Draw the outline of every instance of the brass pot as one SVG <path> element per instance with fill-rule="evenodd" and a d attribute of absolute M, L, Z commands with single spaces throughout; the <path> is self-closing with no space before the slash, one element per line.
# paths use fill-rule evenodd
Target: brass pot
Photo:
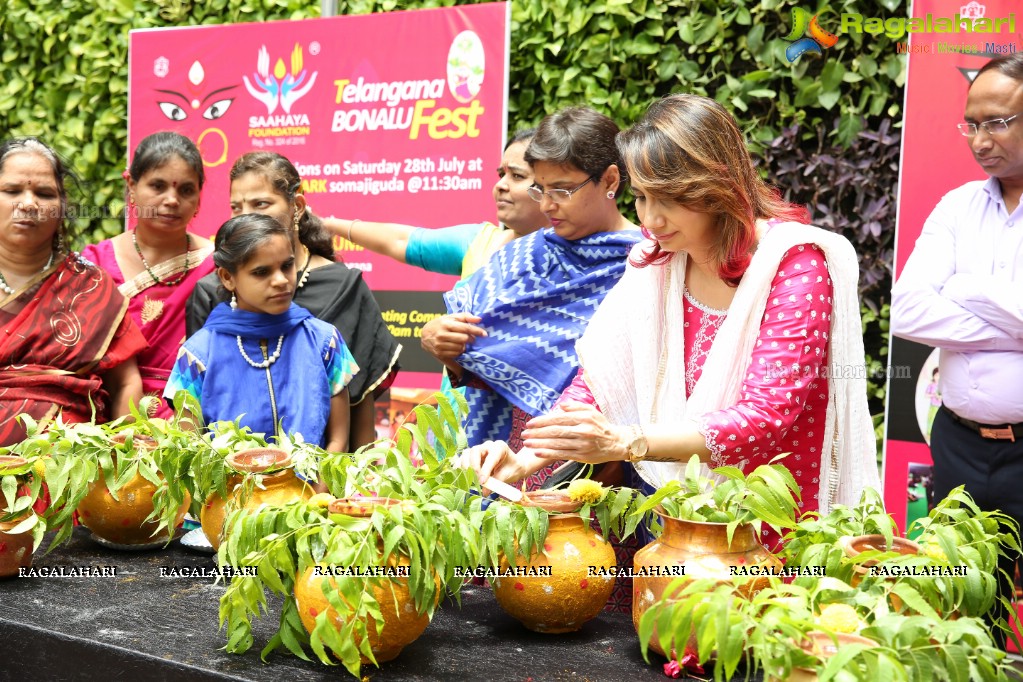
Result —
<path fill-rule="evenodd" d="M 378 633 L 375 621 L 368 622 L 367 633 L 371 650 L 378 664 L 390 660 L 398 656 L 405 647 L 417 639 L 430 623 L 430 616 L 416 609 L 405 577 L 386 581 L 372 588 L 374 598 L 378 603 L 383 619 L 383 627 Z M 328 611 L 328 617 L 339 631 L 344 624 L 343 620 L 331 606 L 323 592 L 323 581 L 328 579 L 330 588 L 336 588 L 335 578 L 315 574 L 314 568 L 310 567 L 296 577 L 294 592 L 300 619 L 308 632 L 312 634 L 316 618 L 321 612 Z M 334 500 L 329 507 L 330 513 L 363 518 L 369 518 L 376 507 L 400 504 L 399 500 L 389 498 L 365 497 L 361 498 L 345 498 Z M 388 567 L 410 566 L 408 557 L 393 555 L 387 561 Z M 362 663 L 370 662 L 365 656 L 360 656 Z"/>
<path fill-rule="evenodd" d="M 523 562 L 520 557 L 518 566 L 536 573 L 550 573 L 549 577 L 515 577 L 495 578 L 491 583 L 498 605 L 529 629 L 541 633 L 560 633 L 576 631 L 599 614 L 613 591 L 617 562 L 612 546 L 578 514 L 581 503 L 572 501 L 564 491 L 535 491 L 524 495 L 521 505 L 539 507 L 550 513 L 547 533 L 542 546 Z M 510 568 L 508 561 L 503 559 L 501 565 L 502 570 Z M 590 567 L 599 568 L 598 575 L 590 575 Z"/>
<path fill-rule="evenodd" d="M 722 583 L 736 582 L 738 594 L 747 598 L 770 584 L 767 577 L 737 579 L 731 575 L 731 566 L 752 566 L 771 567 L 777 572 L 784 564 L 763 546 L 752 524 L 741 524 L 736 527 L 730 544 L 727 537 L 727 524 L 691 521 L 672 518 L 659 511 L 664 527 L 663 535 L 635 553 L 634 564 L 636 575 L 633 579 L 633 622 L 638 633 L 641 616 L 654 604 L 660 600 L 669 584 L 679 577 L 670 575 L 655 575 L 659 571 L 666 574 L 668 567 L 683 566 L 686 579 L 712 578 Z M 656 627 L 649 642 L 650 649 L 665 655 L 658 642 Z M 695 638 L 691 637 L 689 644 L 695 649 Z"/>
<path fill-rule="evenodd" d="M 160 523 L 146 520 L 154 511 L 153 497 L 158 489 L 154 484 L 137 474 L 118 490 L 118 499 L 114 498 L 108 490 L 100 468 L 98 479 L 92 483 L 77 508 L 80 523 L 101 539 L 113 544 L 126 545 L 144 545 L 169 540 L 174 534 L 173 528 L 168 530 L 166 535 L 153 537 Z M 133 438 L 133 445 L 150 450 L 156 447 L 156 441 L 148 436 L 135 434 Z M 180 525 L 192 500 L 187 493 L 175 519 L 174 528 Z M 115 443 L 125 443 L 127 438 L 126 434 L 117 434 L 111 441 Z"/>
<path fill-rule="evenodd" d="M 233 453 L 226 458 L 227 464 L 241 475 L 229 477 L 227 481 L 228 499 L 215 492 L 208 497 L 200 513 L 200 521 L 204 532 L 214 549 L 218 549 L 221 543 L 229 505 L 232 512 L 239 505 L 246 510 L 253 510 L 264 504 L 281 505 L 295 500 L 311 498 L 314 493 L 311 487 L 297 476 L 291 467 L 290 456 L 284 451 L 273 448 L 255 448 Z M 242 505 L 244 474 L 258 474 L 269 469 L 281 470 L 260 476 L 262 488 L 254 486 Z"/>

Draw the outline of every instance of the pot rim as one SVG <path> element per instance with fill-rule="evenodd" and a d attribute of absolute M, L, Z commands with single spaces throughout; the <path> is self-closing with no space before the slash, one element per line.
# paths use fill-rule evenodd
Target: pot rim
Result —
<path fill-rule="evenodd" d="M 812 654 L 819 655 L 822 657 L 829 657 L 831 654 L 824 656 L 824 652 L 817 653 L 812 650 L 815 641 L 821 641 L 830 646 L 835 646 L 836 639 L 839 644 L 862 644 L 871 647 L 877 647 L 880 645 L 875 641 L 863 636 L 852 633 L 833 633 L 835 639 L 832 639 L 832 634 L 822 630 L 809 630 L 804 635 L 805 638 L 801 644 L 802 648 Z M 808 645 L 811 649 L 806 649 Z"/>
<path fill-rule="evenodd" d="M 860 549 L 856 547 L 857 542 L 864 543 L 870 543 L 884 545 L 885 536 L 880 534 L 865 534 L 856 536 L 844 536 L 840 538 L 839 543 L 848 558 L 853 558 L 867 551 L 873 550 L 887 552 L 896 552 L 902 555 L 912 555 L 921 553 L 921 545 L 911 540 L 898 536 L 893 536 L 891 548 L 883 548 L 874 546 L 867 549 Z M 877 561 L 867 561 L 863 565 L 877 564 Z M 907 552 L 901 550 L 912 550 Z"/>
<path fill-rule="evenodd" d="M 8 469 L 19 469 L 28 465 L 29 464 L 29 460 L 19 455 L 0 455 L 0 475 L 3 475 L 3 472 Z"/>
<path fill-rule="evenodd" d="M 696 525 L 707 526 L 728 526 L 730 522 L 719 522 L 701 521 L 681 518 L 669 515 L 660 504 L 653 510 L 662 518 Z M 753 522 L 740 522 L 736 526 L 736 530 L 745 526 L 753 527 Z"/>
<path fill-rule="evenodd" d="M 341 514 L 358 518 L 369 518 L 377 507 L 392 507 L 400 504 L 402 500 L 395 498 L 372 496 L 370 497 L 352 497 L 338 498 L 332 501 L 328 507 L 328 512 L 334 514 Z M 359 509 L 350 509 L 357 506 Z"/>
<path fill-rule="evenodd" d="M 521 506 L 541 508 L 551 514 L 570 514 L 579 511 L 583 505 L 582 501 L 572 500 L 567 491 L 563 490 L 537 490 L 523 493 L 523 497 L 519 503 Z"/>
<path fill-rule="evenodd" d="M 147 434 L 120 432 L 110 438 L 111 443 L 118 444 L 126 444 L 130 436 L 132 442 L 132 446 L 139 450 L 139 446 L 148 450 L 154 450 L 159 446 L 158 441 L 153 437 Z"/>
<path fill-rule="evenodd" d="M 224 460 L 228 467 L 239 473 L 273 473 L 291 467 L 291 455 L 284 451 L 277 448 L 267 447 L 251 448 L 234 452 L 228 455 Z"/>

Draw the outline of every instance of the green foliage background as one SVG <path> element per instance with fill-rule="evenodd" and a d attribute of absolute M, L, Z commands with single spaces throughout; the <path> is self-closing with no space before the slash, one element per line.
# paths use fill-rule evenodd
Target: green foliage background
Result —
<path fill-rule="evenodd" d="M 885 17 L 906 13 L 902 0 L 816 2 L 781 0 L 738 2 L 702 0 L 512 0 L 510 118 L 512 129 L 536 123 L 545 115 L 566 105 L 586 103 L 626 125 L 636 121 L 653 98 L 683 90 L 714 97 L 732 111 L 751 138 L 755 155 L 793 125 L 797 132 L 788 142 L 796 159 L 820 152 L 819 130 L 826 131 L 825 143 L 839 154 L 886 119 L 900 120 L 906 64 L 890 38 L 865 34 L 841 34 L 838 44 L 820 56 L 806 55 L 790 66 L 783 56 L 795 6 L 819 14 L 823 28 L 837 30 L 842 12 Z M 85 242 L 96 241 L 123 229 L 124 190 L 120 174 L 126 164 L 127 55 L 128 29 L 319 17 L 320 0 L 161 0 L 139 3 L 128 0 L 63 0 L 58 3 L 6 0 L 0 11 L 0 134 L 40 136 L 67 157 L 85 182 L 79 226 Z M 876 362 L 887 348 L 886 296 L 890 288 L 890 263 L 876 256 L 890 246 L 894 229 L 894 210 L 881 221 L 881 237 L 863 229 L 862 220 L 824 185 L 813 192 L 815 219 L 823 213 L 863 251 L 874 287 L 863 293 L 869 304 L 868 355 Z M 451 0 L 339 0 L 339 15 L 476 3 Z M 893 206 L 897 174 L 888 164 L 862 169 L 872 187 L 888 188 Z M 880 411 L 884 382 L 870 385 L 874 411 Z"/>

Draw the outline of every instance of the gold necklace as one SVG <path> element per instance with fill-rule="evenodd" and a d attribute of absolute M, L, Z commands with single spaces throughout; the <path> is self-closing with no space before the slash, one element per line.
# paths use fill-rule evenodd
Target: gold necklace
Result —
<path fill-rule="evenodd" d="M 188 274 L 190 268 L 188 259 L 191 246 L 191 236 L 186 231 L 186 235 L 184 269 L 180 276 L 174 280 L 160 280 L 153 271 L 144 255 L 138 243 L 135 229 L 131 233 L 132 241 L 136 252 L 140 259 L 145 269 L 157 285 L 163 284 L 167 286 L 173 286 L 182 282 Z"/>

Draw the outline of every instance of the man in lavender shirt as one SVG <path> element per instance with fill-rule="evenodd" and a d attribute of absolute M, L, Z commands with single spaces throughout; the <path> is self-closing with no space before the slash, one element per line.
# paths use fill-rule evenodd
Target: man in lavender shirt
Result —
<path fill-rule="evenodd" d="M 1017 53 L 986 63 L 970 86 L 961 130 L 979 164 L 990 177 L 985 181 L 972 181 L 947 193 L 929 216 L 893 292 L 890 331 L 898 337 L 940 348 L 940 388 L 942 403 L 931 430 L 935 499 L 941 499 L 954 487 L 964 484 L 981 508 L 1002 510 L 1018 521 L 1023 521 L 1023 205 L 1023 54 Z M 1012 576 L 1016 564 L 1012 557 L 1000 566 Z M 1011 598 L 1011 585 L 1003 585 L 1003 594 Z"/>

